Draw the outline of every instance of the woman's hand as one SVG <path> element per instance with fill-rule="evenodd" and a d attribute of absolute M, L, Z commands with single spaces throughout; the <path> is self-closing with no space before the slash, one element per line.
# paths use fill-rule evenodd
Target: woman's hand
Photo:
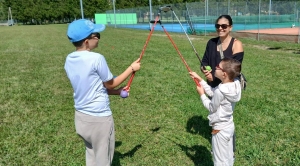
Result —
<path fill-rule="evenodd" d="M 213 77 L 211 71 L 205 70 L 203 70 L 203 72 L 206 78 L 209 82 L 212 82 L 213 81 Z"/>

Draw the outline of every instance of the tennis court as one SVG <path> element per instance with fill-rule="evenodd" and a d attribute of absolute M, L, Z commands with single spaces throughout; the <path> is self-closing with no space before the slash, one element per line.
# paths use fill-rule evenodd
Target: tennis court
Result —
<path fill-rule="evenodd" d="M 263 39 L 270 40 L 290 41 L 299 43 L 297 30 L 300 24 L 299 13 L 299 9 L 300 3 L 296 1 L 274 1 L 270 4 L 268 0 L 264 2 L 258 1 L 232 2 L 228 0 L 220 2 L 210 1 L 187 3 L 169 4 L 172 8 L 172 12 L 165 12 L 161 13 L 160 18 L 165 29 L 170 32 L 182 33 L 187 30 L 188 34 L 205 35 L 215 35 L 215 31 L 214 24 L 217 17 L 223 14 L 231 15 L 233 22 L 232 36 L 251 37 L 255 38 L 259 40 Z M 126 28 L 150 30 L 151 28 L 149 21 L 158 15 L 158 10 L 163 6 L 157 5 L 151 7 L 149 12 L 149 6 L 126 9 L 110 10 L 106 11 L 106 15 L 105 19 L 109 22 L 110 26 L 114 26 L 120 28 Z M 163 31 L 159 24 L 155 29 L 156 30 Z M 184 31 L 180 26 L 178 19 L 181 21 Z M 282 30 L 275 30 L 269 31 L 269 29 L 280 29 L 285 28 Z M 291 28 L 293 24 L 295 28 Z M 134 20 L 134 23 L 129 21 Z"/>
<path fill-rule="evenodd" d="M 234 24 L 233 29 L 233 31 L 243 31 L 245 32 L 251 30 L 256 30 L 260 29 L 261 32 L 266 30 L 273 29 L 282 28 L 286 28 L 291 29 L 290 27 L 291 27 L 293 23 L 291 21 L 290 23 L 286 23 L 268 24 Z M 198 32 L 202 32 L 202 33 L 206 31 L 209 32 L 215 32 L 215 29 L 214 24 L 194 24 L 191 26 Z M 111 24 L 108 26 L 114 26 L 122 28 L 140 29 L 149 30 L 150 28 L 150 24 L 121 24 L 117 25 Z M 183 31 L 179 23 L 163 23 L 163 20 L 162 22 L 162 26 L 163 24 L 164 28 L 171 32 L 179 32 L 179 33 L 183 32 Z M 189 31 L 191 27 L 190 25 L 186 23 L 182 23 L 183 28 L 184 26 L 185 31 Z M 162 27 L 158 23 L 154 30 L 159 30 L 163 31 Z M 298 28 L 294 28 L 292 29 L 297 29 Z"/>
<path fill-rule="evenodd" d="M 233 27 L 232 36 L 239 38 L 245 37 L 248 38 L 254 38 L 258 40 L 285 41 L 299 43 L 299 29 L 298 25 L 292 28 L 292 22 L 288 23 L 276 24 L 235 24 Z M 215 29 L 214 24 L 194 24 L 193 27 L 197 35 L 215 35 Z M 160 26 L 158 23 L 155 27 L 155 31 L 163 31 L 162 26 L 169 32 L 184 33 L 179 23 L 166 23 L 165 25 L 163 22 Z M 125 25 L 116 25 L 116 27 L 123 28 L 139 29 L 146 30 L 150 30 L 151 24 L 129 24 Z M 191 30 L 190 25 L 186 23 L 182 23 L 183 28 L 187 33 L 191 34 Z M 110 26 L 114 26 L 112 23 Z"/>

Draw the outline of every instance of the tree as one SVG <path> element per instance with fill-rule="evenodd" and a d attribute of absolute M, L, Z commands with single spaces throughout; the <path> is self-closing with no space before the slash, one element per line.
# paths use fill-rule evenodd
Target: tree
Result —
<path fill-rule="evenodd" d="M 0 22 L 2 20 L 6 20 L 7 18 L 7 14 L 4 14 L 8 12 L 5 12 L 4 1 L 5 0 L 0 0 Z"/>
<path fill-rule="evenodd" d="M 13 18 L 18 20 L 20 22 L 34 24 L 40 24 L 50 22 L 50 23 L 70 21 L 81 18 L 80 4 L 80 0 L 0 0 L 0 20 L 7 20 L 7 15 L 8 7 L 11 7 Z M 209 13 L 211 15 L 217 15 L 221 13 L 228 13 L 228 2 L 236 5 L 230 10 L 245 11 L 242 13 L 249 13 L 258 11 L 258 0 L 209 0 L 209 5 L 213 6 L 214 5 L 218 7 L 210 8 Z M 174 10 L 179 17 L 184 15 L 186 8 L 185 2 L 186 3 L 198 2 L 190 5 L 195 11 L 194 15 L 203 15 L 205 10 L 198 10 L 203 7 L 205 0 L 151 0 L 153 6 L 158 6 L 167 4 L 171 4 Z M 94 13 L 104 13 L 108 10 L 112 10 L 112 0 L 83 0 L 84 16 L 86 18 L 94 18 Z M 116 9 L 128 9 L 135 8 L 138 12 L 139 17 L 143 17 L 144 13 L 148 12 L 149 4 L 149 0 L 116 0 Z M 276 4 L 272 10 L 281 14 L 291 15 L 296 7 L 295 2 L 299 2 L 300 0 L 290 1 L 289 2 L 285 1 L 280 2 L 277 0 L 272 0 L 272 4 Z M 268 10 L 269 4 L 269 0 L 261 0 L 262 4 L 261 9 Z M 247 7 L 244 6 L 247 2 Z M 296 19 L 291 16 L 291 19 Z"/>

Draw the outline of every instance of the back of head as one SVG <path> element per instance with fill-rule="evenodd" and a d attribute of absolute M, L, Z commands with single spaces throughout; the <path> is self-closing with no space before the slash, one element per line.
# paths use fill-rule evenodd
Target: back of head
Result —
<path fill-rule="evenodd" d="M 105 25 L 101 24 L 95 24 L 89 20 L 83 19 L 78 19 L 80 20 L 76 20 L 69 24 L 67 32 L 67 35 L 69 39 L 75 46 L 81 43 L 86 39 L 93 33 L 100 32 L 104 30 L 105 29 Z"/>
<path fill-rule="evenodd" d="M 229 78 L 229 80 L 235 80 L 233 79 L 240 75 L 241 69 L 241 64 L 240 62 L 236 60 L 231 58 L 226 58 L 226 57 L 221 61 L 222 63 L 223 69 L 227 74 Z"/>

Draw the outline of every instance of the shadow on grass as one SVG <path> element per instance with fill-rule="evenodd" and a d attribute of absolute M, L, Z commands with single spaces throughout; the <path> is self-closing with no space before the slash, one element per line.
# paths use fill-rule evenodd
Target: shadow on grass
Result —
<path fill-rule="evenodd" d="M 271 47 L 267 49 L 270 50 L 280 50 L 287 51 L 291 52 L 295 54 L 300 54 L 300 53 L 299 49 L 284 49 L 281 47 Z"/>
<path fill-rule="evenodd" d="M 282 49 L 282 47 L 269 47 L 268 50 L 277 50 Z"/>
<path fill-rule="evenodd" d="M 148 137 L 142 141 L 141 142 L 141 143 L 137 145 L 131 150 L 123 154 L 115 150 L 114 155 L 113 161 L 112 162 L 112 166 L 118 166 L 122 165 L 120 163 L 120 159 L 122 159 L 128 157 L 133 157 L 136 151 L 142 147 L 142 142 L 143 144 L 145 140 L 149 138 Z M 160 127 L 157 127 L 149 130 L 152 132 L 150 133 L 153 134 L 159 131 L 160 129 Z M 115 145 L 115 149 L 116 148 L 122 145 L 122 142 L 120 141 L 116 141 Z"/>
<path fill-rule="evenodd" d="M 113 166 L 118 166 L 122 165 L 120 163 L 120 159 L 122 159 L 126 157 L 133 157 L 135 153 L 138 149 L 142 147 L 142 146 L 143 145 L 139 144 L 137 145 L 131 150 L 123 154 L 117 151 L 114 152 L 114 157 L 112 163 Z M 116 147 L 121 146 L 122 142 L 120 141 L 116 141 L 115 146 Z"/>
<path fill-rule="evenodd" d="M 195 166 L 210 166 L 214 165 L 212 158 L 211 152 L 208 149 L 207 151 L 207 147 L 200 145 L 194 145 L 190 147 L 182 144 L 178 143 L 172 139 L 165 137 L 161 135 L 161 137 L 169 141 L 170 141 L 176 145 L 179 146 L 182 151 L 185 152 L 186 156 L 190 158 L 193 162 Z"/>
<path fill-rule="evenodd" d="M 195 166 L 209 166 L 213 165 L 213 163 L 211 153 L 212 152 L 208 151 L 206 147 L 199 145 L 195 145 L 191 147 L 185 146 L 186 145 L 177 144 L 186 154 L 194 163 Z"/>
<path fill-rule="evenodd" d="M 208 140 L 211 141 L 211 127 L 209 126 L 209 122 L 207 118 L 206 117 L 204 118 L 201 116 L 194 116 L 188 120 L 186 128 L 186 131 L 193 134 L 199 134 L 201 135 Z"/>
<path fill-rule="evenodd" d="M 295 54 L 300 54 L 300 51 L 296 52 L 292 52 Z"/>
<path fill-rule="evenodd" d="M 179 144 L 176 143 L 186 154 L 190 159 L 194 162 L 195 166 L 206 166 L 213 165 L 213 164 L 212 158 L 210 150 L 209 152 L 206 147 L 199 145 L 195 145 L 191 147 L 186 146 Z M 203 118 L 202 116 L 194 116 L 188 120 L 187 123 L 186 127 L 186 131 L 193 134 L 198 134 L 202 136 L 210 142 L 211 142 L 211 127 L 209 126 L 209 122 L 207 118 Z"/>

